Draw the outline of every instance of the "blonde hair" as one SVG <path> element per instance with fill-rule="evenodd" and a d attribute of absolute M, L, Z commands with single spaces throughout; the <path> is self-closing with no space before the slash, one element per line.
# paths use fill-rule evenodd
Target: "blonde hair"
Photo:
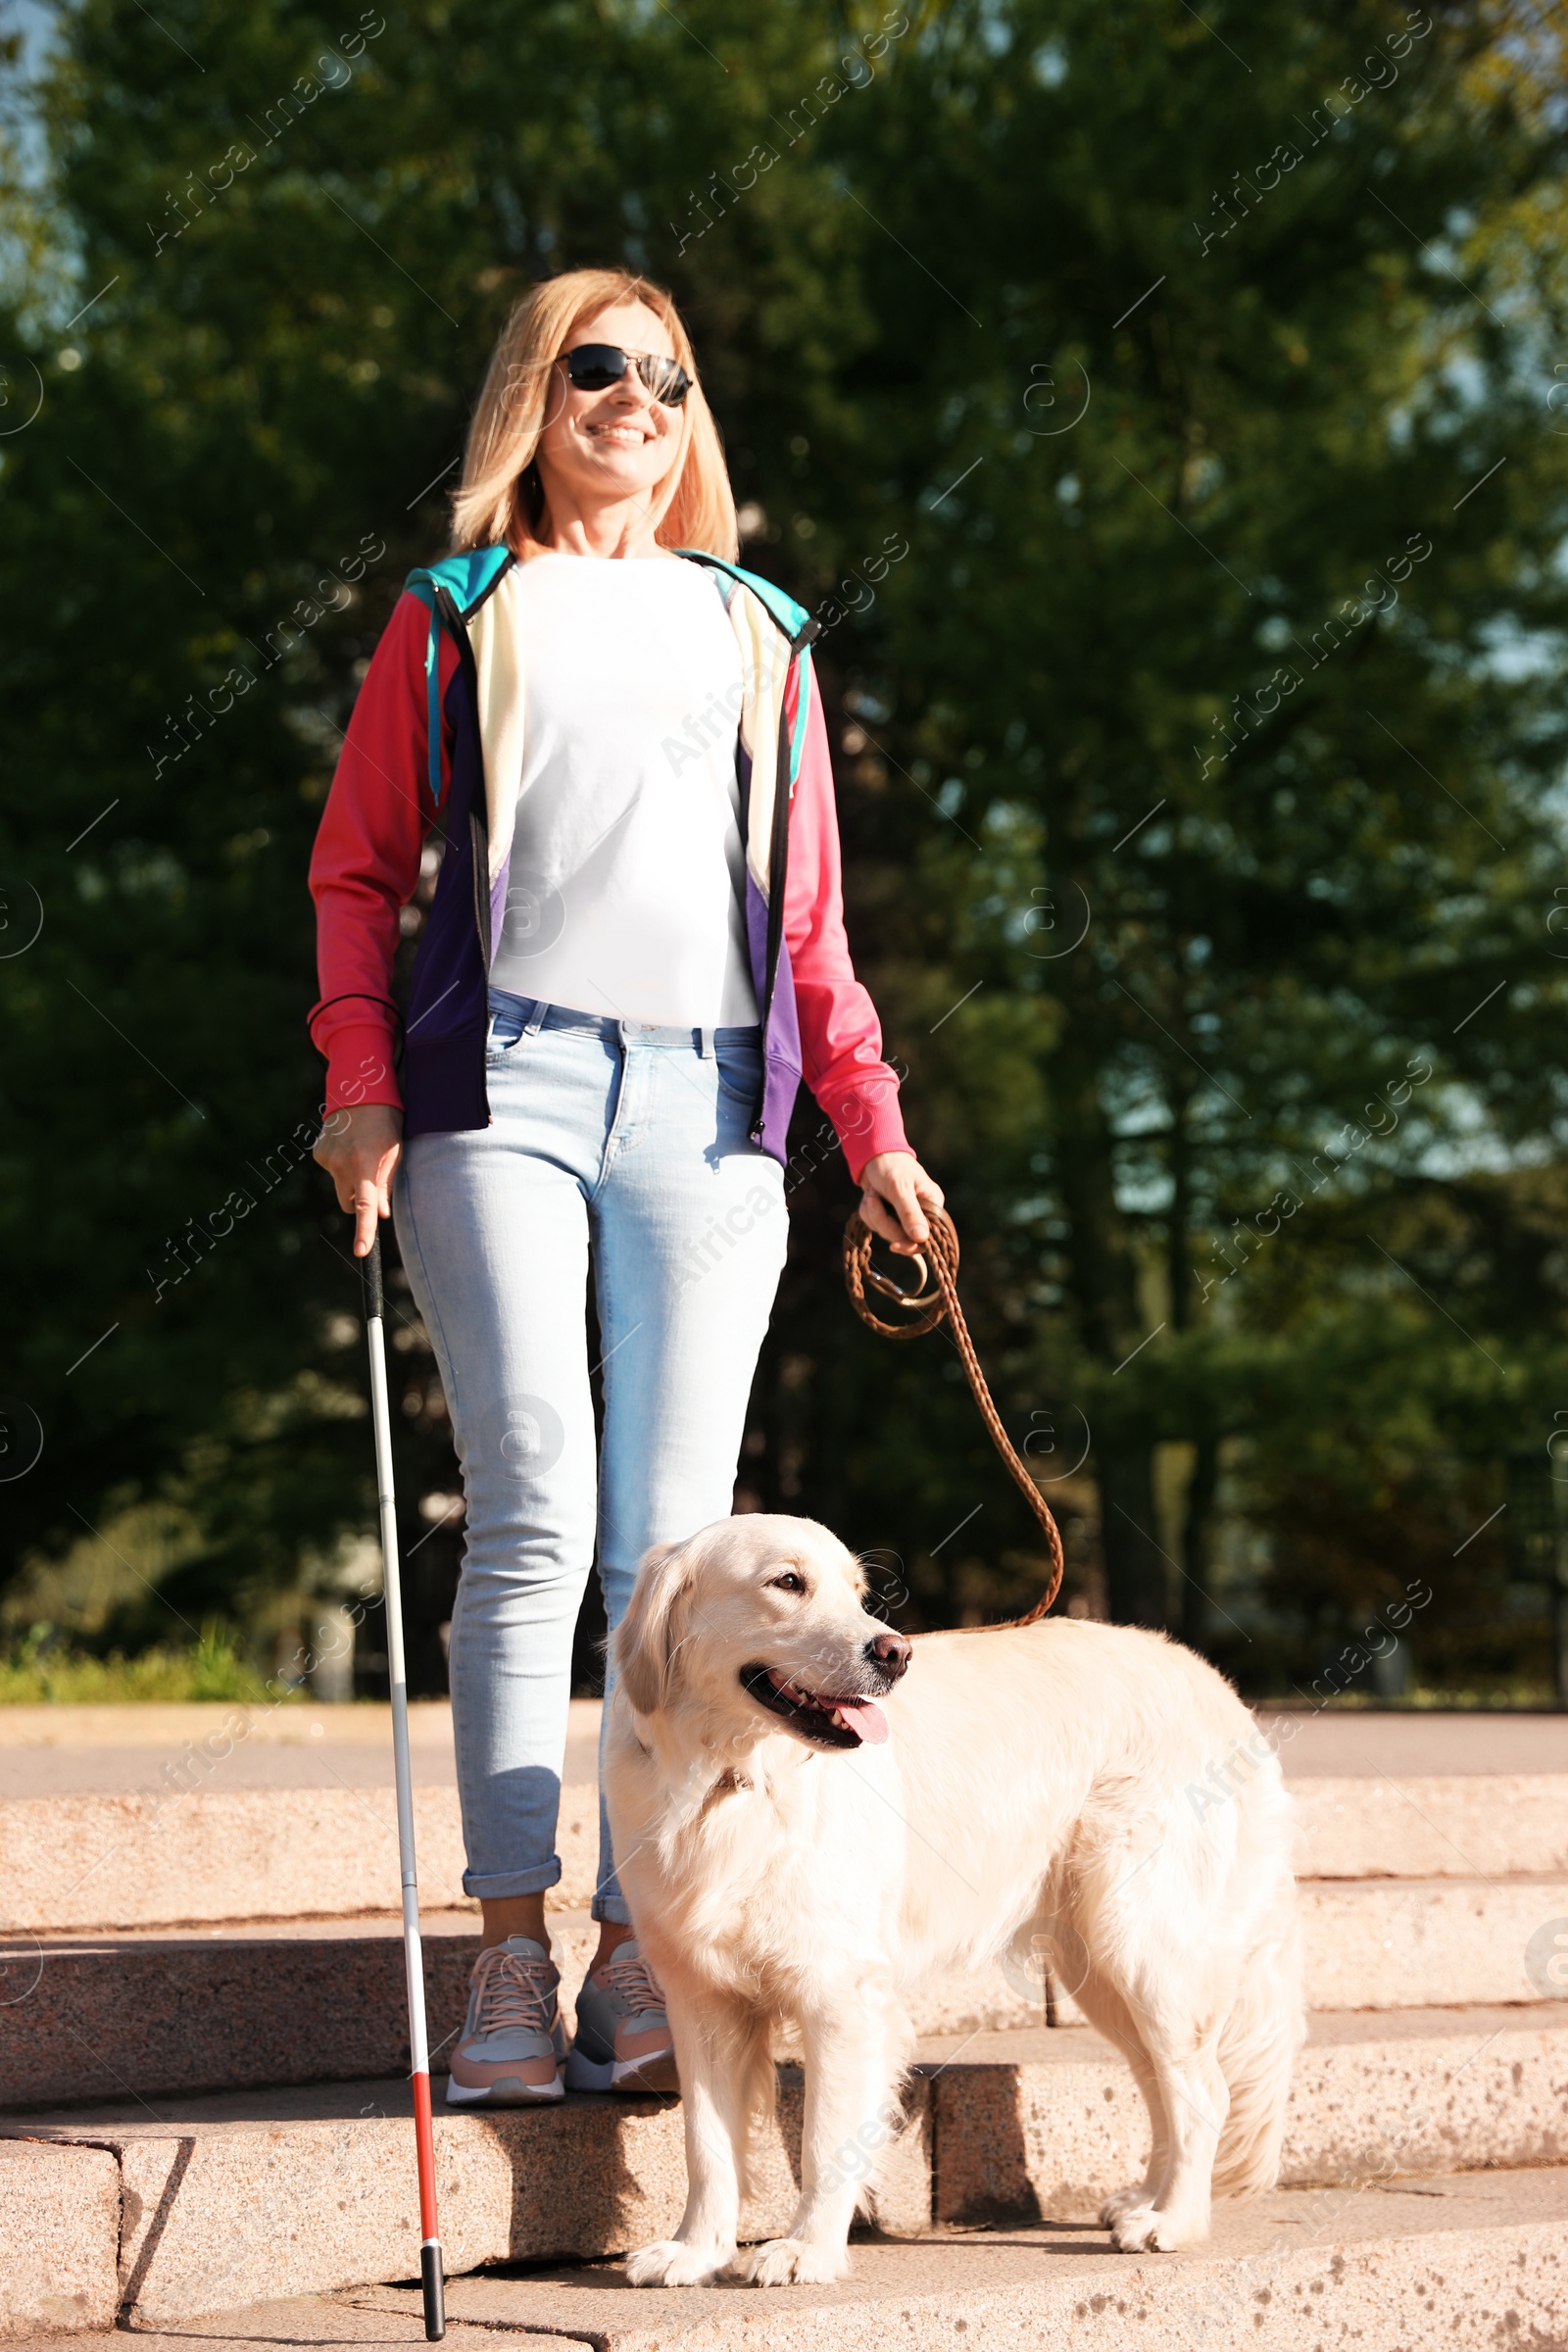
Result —
<path fill-rule="evenodd" d="M 570 271 L 536 285 L 514 308 L 498 339 L 470 423 L 461 482 L 454 499 L 452 552 L 504 542 L 521 557 L 537 549 L 546 507 L 533 458 L 546 423 L 554 367 L 582 323 L 612 306 L 638 301 L 662 318 L 692 386 L 682 407 L 676 459 L 654 494 L 655 536 L 660 545 L 693 547 L 733 562 L 739 550 L 735 507 L 719 435 L 697 377 L 693 349 L 672 297 L 665 289 L 622 270 L 601 269 Z"/>

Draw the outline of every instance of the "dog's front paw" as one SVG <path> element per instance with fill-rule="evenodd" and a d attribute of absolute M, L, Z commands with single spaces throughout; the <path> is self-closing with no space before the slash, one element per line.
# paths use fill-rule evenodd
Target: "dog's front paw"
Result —
<path fill-rule="evenodd" d="M 736 2276 L 759 2286 L 832 2282 L 847 2275 L 851 2264 L 847 2246 L 816 2245 L 791 2237 L 764 2242 L 738 2257 L 733 2267 Z"/>
<path fill-rule="evenodd" d="M 1117 2250 L 1130 2253 L 1152 2251 L 1175 2251 L 1193 2240 L 1193 2233 L 1181 2229 L 1174 2216 L 1162 2216 L 1145 2199 L 1127 2204 L 1108 2221 L 1112 2241 Z"/>
<path fill-rule="evenodd" d="M 1111 2230 L 1124 2214 L 1135 2208 L 1152 2210 L 1147 2189 L 1141 2183 L 1126 2187 L 1112 2195 L 1101 2208 L 1100 2217 L 1101 2226 Z"/>
<path fill-rule="evenodd" d="M 1109 2230 L 1113 2244 L 1118 2251 L 1134 2253 L 1151 2249 L 1158 2225 L 1152 2204 L 1147 2197 L 1136 2192 L 1125 2192 L 1121 2196 L 1110 2201 L 1103 2212 L 1102 2221 Z"/>
<path fill-rule="evenodd" d="M 635 2287 L 671 2287 L 707 2284 L 733 2260 L 733 2248 L 714 2249 L 687 2244 L 677 2240 L 661 2240 L 630 2252 L 625 2259 L 625 2272 L 629 2284 Z"/>

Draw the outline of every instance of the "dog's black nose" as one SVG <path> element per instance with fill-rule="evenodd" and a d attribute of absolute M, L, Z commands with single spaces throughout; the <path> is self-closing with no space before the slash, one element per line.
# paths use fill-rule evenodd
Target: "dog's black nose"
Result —
<path fill-rule="evenodd" d="M 906 1671 L 912 1654 L 912 1647 L 908 1639 L 890 1629 L 885 1629 L 867 1643 L 866 1652 L 887 1674 L 896 1679 Z"/>

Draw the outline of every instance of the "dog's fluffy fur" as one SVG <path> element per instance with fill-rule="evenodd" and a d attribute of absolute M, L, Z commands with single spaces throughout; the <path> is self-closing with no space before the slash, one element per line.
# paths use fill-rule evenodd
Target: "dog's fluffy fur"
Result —
<path fill-rule="evenodd" d="M 1211 2191 L 1253 2193 L 1275 2182 L 1292 2065 L 1303 2032 L 1289 1807 L 1277 1762 L 1230 1686 L 1195 1654 L 1152 1633 L 1075 1620 L 919 1637 L 909 1652 L 865 1606 L 861 1566 L 826 1529 L 806 1520 L 757 1515 L 728 1520 L 648 1554 L 612 1649 L 618 1677 L 609 1705 L 607 1789 L 618 1869 L 642 1947 L 665 1986 L 683 2095 L 690 2196 L 677 2234 L 629 2256 L 634 2284 L 692 2284 L 732 2269 L 761 2284 L 835 2279 L 848 2269 L 847 2233 L 867 2180 L 853 2151 L 877 2145 L 910 2047 L 900 1994 L 933 1968 L 976 1969 L 1044 1944 L 1091 2022 L 1127 2055 L 1152 2115 L 1152 2144 L 1146 2178 L 1109 2200 L 1102 2217 L 1121 2250 L 1176 2249 L 1207 2235 Z M 808 2073 L 801 2195 L 788 2236 L 736 2255 L 749 2137 L 773 2101 L 772 2028 L 784 2018 L 798 2027 Z M 780 1679 L 799 1692 L 880 1704 L 890 1736 L 879 1745 L 777 1691 Z"/>

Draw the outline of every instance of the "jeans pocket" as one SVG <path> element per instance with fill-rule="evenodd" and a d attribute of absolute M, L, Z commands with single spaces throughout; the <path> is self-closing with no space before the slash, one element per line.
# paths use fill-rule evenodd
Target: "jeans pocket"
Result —
<path fill-rule="evenodd" d="M 485 1040 L 485 1060 L 487 1066 L 493 1067 L 512 1058 L 527 1034 L 521 1014 L 510 1010 L 491 1012 Z"/>
<path fill-rule="evenodd" d="M 755 1104 L 762 1085 L 763 1061 L 760 1047 L 748 1045 L 715 1046 L 714 1055 L 719 1093 L 750 1110 Z"/>

